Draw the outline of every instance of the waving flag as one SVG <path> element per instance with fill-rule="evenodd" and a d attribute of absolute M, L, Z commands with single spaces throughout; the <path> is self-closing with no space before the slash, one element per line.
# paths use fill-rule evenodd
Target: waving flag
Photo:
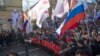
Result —
<path fill-rule="evenodd" d="M 34 6 L 34 5 L 40 1 L 41 0 L 22 0 L 22 9 L 23 11 L 27 11 L 29 7 L 30 8 Z"/>
<path fill-rule="evenodd" d="M 58 0 L 57 3 L 57 4 L 54 11 L 52 16 L 53 16 L 52 20 L 54 19 L 54 15 L 55 16 L 62 18 L 64 15 L 65 14 L 68 12 L 69 12 L 69 5 L 68 0 Z"/>
<path fill-rule="evenodd" d="M 42 26 L 42 22 L 45 21 L 45 20 L 48 16 L 49 12 L 48 14 L 48 8 L 50 7 L 49 0 L 41 0 L 32 8 L 30 8 L 32 9 L 28 11 L 28 15 L 29 15 L 31 19 L 36 20 L 36 23 L 39 28 L 43 27 Z"/>
<path fill-rule="evenodd" d="M 70 9 L 72 10 L 74 8 L 78 1 L 81 1 L 79 0 L 71 0 Z M 82 0 L 82 1 L 85 11 L 88 7 L 88 5 L 86 0 Z"/>
<path fill-rule="evenodd" d="M 77 0 L 71 0 L 71 3 L 70 6 L 68 5 L 68 7 L 69 9 L 68 9 L 68 12 L 69 12 L 69 10 L 71 11 L 75 7 L 78 1 Z M 56 30 L 57 34 L 59 34 L 60 35 L 61 32 L 61 29 L 63 26 L 66 20 L 65 20 L 61 23 L 60 27 Z M 69 28 L 73 28 L 77 23 L 75 25 Z M 68 0 L 64 0 L 68 2 Z M 69 7 L 70 7 L 70 8 Z"/>
<path fill-rule="evenodd" d="M 69 28 L 75 24 L 76 23 L 85 18 L 86 15 L 85 14 L 84 7 L 81 1 L 78 1 L 76 5 L 73 9 L 68 15 L 64 22 L 63 27 L 62 26 L 60 34 L 64 34 L 65 32 L 69 30 Z"/>
<path fill-rule="evenodd" d="M 34 11 L 37 9 L 34 9 L 34 6 L 41 0 L 22 0 L 22 9 L 23 11 L 22 16 L 23 20 L 22 31 L 26 32 L 27 33 L 32 32 L 32 26 L 33 28 L 31 21 L 33 20 L 30 20 L 36 18 L 36 15 Z"/>
<path fill-rule="evenodd" d="M 34 7 L 32 8 L 28 11 L 28 15 L 32 20 L 36 20 L 37 15 L 36 14 L 36 10 L 35 12 L 36 9 Z"/>
<path fill-rule="evenodd" d="M 83 6 L 84 6 L 84 10 L 88 9 L 88 4 L 86 0 L 82 0 Z"/>
<path fill-rule="evenodd" d="M 79 0 L 71 0 L 70 9 L 70 11 L 73 10 L 76 5 L 78 1 Z M 69 29 L 73 29 L 77 27 L 78 26 L 78 22 L 76 23 L 69 28 Z"/>
<path fill-rule="evenodd" d="M 55 16 L 62 13 L 63 11 L 64 13 L 64 6 L 63 8 L 64 0 L 58 0 L 56 6 L 54 10 L 53 17 Z M 53 20 L 55 18 L 51 19 Z"/>
<path fill-rule="evenodd" d="M 22 31 L 24 31 L 25 33 L 27 25 L 28 21 L 28 17 L 25 12 L 24 14 L 23 12 L 23 20 L 24 22 L 22 26 Z"/>
<path fill-rule="evenodd" d="M 71 0 L 70 9 L 72 10 L 75 6 L 77 4 L 77 0 Z"/>
<path fill-rule="evenodd" d="M 28 18 L 28 14 L 27 16 L 24 12 L 23 14 L 23 18 L 24 22 L 22 26 L 22 31 L 28 33 L 33 32 L 33 28 L 32 19 Z"/>
<path fill-rule="evenodd" d="M 37 27 L 38 25 L 41 29 L 43 21 L 48 17 L 49 17 L 49 13 L 48 10 L 46 11 L 42 14 L 41 18 L 36 21 Z"/>
<path fill-rule="evenodd" d="M 49 0 L 40 0 L 40 1 L 34 8 L 36 15 L 36 23 L 39 28 L 43 27 L 42 26 L 42 22 L 48 17 L 48 11 L 47 13 L 49 6 L 50 8 Z M 46 12 L 46 13 L 45 14 L 45 12 Z"/>
<path fill-rule="evenodd" d="M 69 12 L 69 4 L 68 0 L 65 0 L 64 3 L 64 10 L 65 14 L 67 12 Z"/>
<path fill-rule="evenodd" d="M 28 20 L 26 20 L 23 25 L 23 31 L 26 31 L 26 27 L 27 27 Z"/>
<path fill-rule="evenodd" d="M 49 0 L 40 0 L 40 2 L 35 6 L 36 10 L 35 9 L 37 16 L 41 17 L 40 16 L 44 13 L 44 11 L 48 10 L 49 6 L 50 8 Z"/>
<path fill-rule="evenodd" d="M 62 28 L 65 22 L 65 20 L 61 23 L 60 27 L 56 30 L 56 33 L 60 35 L 61 31 L 61 27 Z"/>

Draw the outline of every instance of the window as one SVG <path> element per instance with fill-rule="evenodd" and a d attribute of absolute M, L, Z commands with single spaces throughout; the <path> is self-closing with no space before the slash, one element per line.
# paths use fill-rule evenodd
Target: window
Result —
<path fill-rule="evenodd" d="M 0 10 L 6 10 L 6 4 L 5 1 L 7 0 L 0 0 Z"/>
<path fill-rule="evenodd" d="M 4 6 L 4 0 L 0 0 L 0 6 Z"/>
<path fill-rule="evenodd" d="M 99 5 L 100 5 L 100 0 L 96 0 Z"/>

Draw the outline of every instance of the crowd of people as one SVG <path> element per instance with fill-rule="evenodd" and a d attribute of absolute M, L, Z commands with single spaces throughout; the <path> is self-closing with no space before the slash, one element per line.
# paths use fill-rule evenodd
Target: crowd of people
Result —
<path fill-rule="evenodd" d="M 10 52 L 6 55 L 9 56 L 17 56 L 19 55 L 15 52 Z"/>
<path fill-rule="evenodd" d="M 61 46 L 62 50 L 61 54 L 62 52 L 63 54 L 61 55 L 65 56 L 63 55 L 68 56 L 66 55 L 73 56 L 93 56 L 100 55 L 100 48 L 99 50 L 100 44 L 100 27 L 99 22 L 96 21 L 95 23 L 93 22 L 89 22 L 87 27 L 87 25 L 83 23 L 84 24 L 79 24 L 79 26 L 77 28 L 73 29 L 70 30 L 63 35 L 59 35 L 61 36 L 57 35 L 57 34 L 54 29 L 50 28 L 39 29 L 35 30 L 34 31 L 32 35 L 34 37 L 42 39 L 46 39 L 60 46 Z M 65 49 L 68 48 L 66 51 L 66 53 L 64 49 Z"/>
<path fill-rule="evenodd" d="M 51 28 L 44 28 L 32 30 L 34 31 L 29 34 L 25 34 L 23 36 L 23 34 L 20 30 L 17 35 L 19 41 L 22 42 L 23 42 L 25 38 L 33 37 L 41 39 L 44 39 L 54 43 L 60 46 L 62 50 L 61 53 L 60 51 L 61 56 L 65 56 L 63 55 L 68 56 L 93 56 L 100 55 L 100 48 L 99 50 L 100 44 L 100 24 L 98 21 L 97 23 L 98 19 L 94 24 L 94 22 L 90 22 L 89 21 L 88 26 L 85 24 L 79 24 L 79 26 L 74 29 L 72 29 L 68 31 L 64 34 L 62 35 L 58 35 L 55 31 L 55 29 Z M 10 44 L 12 40 L 13 42 L 13 37 L 15 37 L 14 33 L 9 31 L 2 31 L 0 34 L 0 48 L 1 50 L 5 43 L 8 47 Z"/>
<path fill-rule="evenodd" d="M 6 46 L 10 46 L 10 42 L 12 41 L 12 36 L 13 34 L 9 31 L 4 31 L 0 32 L 0 47 L 2 47 L 6 45 Z"/>

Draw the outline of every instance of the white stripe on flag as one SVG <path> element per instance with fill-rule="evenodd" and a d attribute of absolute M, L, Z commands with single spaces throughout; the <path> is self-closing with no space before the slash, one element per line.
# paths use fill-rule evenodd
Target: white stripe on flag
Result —
<path fill-rule="evenodd" d="M 59 36 L 61 32 L 61 29 L 63 26 L 65 22 L 65 19 L 61 24 L 60 26 L 56 31 L 56 32 Z"/>

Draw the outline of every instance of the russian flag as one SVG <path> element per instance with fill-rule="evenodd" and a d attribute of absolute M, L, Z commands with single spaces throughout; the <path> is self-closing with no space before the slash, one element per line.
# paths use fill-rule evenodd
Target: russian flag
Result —
<path fill-rule="evenodd" d="M 64 20 L 63 25 L 61 29 L 60 34 L 63 34 L 71 28 L 69 27 L 71 27 L 81 20 L 84 19 L 85 19 L 86 14 L 85 16 L 84 6 L 80 0 L 79 3 L 78 1 L 75 7 L 74 7 L 68 15 L 66 19 Z"/>
<path fill-rule="evenodd" d="M 24 22 L 22 26 L 22 31 L 26 31 L 26 29 L 28 22 L 28 17 L 25 12 L 23 12 L 22 17 Z"/>
<path fill-rule="evenodd" d="M 21 31 L 26 31 L 27 23 L 28 25 L 28 20 L 26 20 L 23 25 L 23 30 Z"/>

